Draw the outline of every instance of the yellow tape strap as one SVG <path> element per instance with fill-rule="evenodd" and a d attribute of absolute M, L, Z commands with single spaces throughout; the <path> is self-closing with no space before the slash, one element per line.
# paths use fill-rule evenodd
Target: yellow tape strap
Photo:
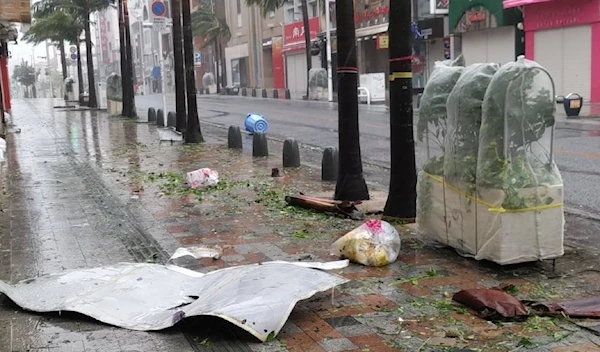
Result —
<path fill-rule="evenodd" d="M 488 207 L 488 211 L 492 212 L 505 213 L 517 213 L 522 212 L 543 210 L 561 207 L 563 206 L 563 202 L 544 205 L 530 207 L 519 209 L 506 209 L 502 207 L 498 207 L 497 205 L 484 201 L 475 196 L 473 196 L 463 192 L 457 188 L 452 185 L 447 183 L 442 177 L 430 174 L 426 172 L 422 171 L 424 175 L 428 177 L 433 180 L 443 184 L 447 188 L 464 197 L 474 201 L 479 204 L 481 204 Z"/>
<path fill-rule="evenodd" d="M 412 72 L 394 72 L 389 75 L 389 79 L 390 81 L 394 81 L 396 79 L 411 79 L 412 77 Z"/>

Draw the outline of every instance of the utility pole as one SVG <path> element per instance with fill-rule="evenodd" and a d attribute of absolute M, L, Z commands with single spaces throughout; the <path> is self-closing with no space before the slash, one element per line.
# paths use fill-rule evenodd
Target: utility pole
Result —
<path fill-rule="evenodd" d="M 412 85 L 411 8 L 411 0 L 395 0 L 390 2 L 389 30 L 390 88 L 390 133 L 391 155 L 391 172 L 388 198 L 384 210 L 384 216 L 405 219 L 414 219 L 416 215 L 416 188 L 417 178 L 416 174 L 413 124 Z"/>
<path fill-rule="evenodd" d="M 333 89 L 332 66 L 332 58 L 331 35 L 331 27 L 330 0 L 326 0 L 326 6 L 325 11 L 326 15 L 326 55 L 327 65 L 328 87 L 328 101 L 333 103 Z"/>

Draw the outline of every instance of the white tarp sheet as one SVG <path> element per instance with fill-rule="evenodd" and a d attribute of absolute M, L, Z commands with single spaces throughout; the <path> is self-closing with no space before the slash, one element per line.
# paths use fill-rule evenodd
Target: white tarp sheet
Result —
<path fill-rule="evenodd" d="M 344 278 L 321 270 L 338 269 L 349 265 L 347 260 L 327 263 L 317 263 L 271 262 L 227 268 L 204 274 L 173 265 L 121 263 L 113 266 L 77 270 L 48 275 L 22 281 L 15 285 L 8 285 L 0 280 L 0 291 L 24 309 L 39 312 L 68 311 L 81 313 L 105 323 L 133 330 L 161 330 L 172 326 L 186 317 L 206 315 L 220 317 L 247 331 L 264 342 L 269 336 L 274 337 L 281 329 L 298 301 L 309 298 L 316 293 L 328 290 L 348 281 Z"/>

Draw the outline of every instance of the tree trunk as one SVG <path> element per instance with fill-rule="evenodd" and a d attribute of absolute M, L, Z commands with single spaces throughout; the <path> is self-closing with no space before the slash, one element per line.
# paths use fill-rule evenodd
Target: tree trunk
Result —
<path fill-rule="evenodd" d="M 360 145 L 360 141 L 357 88 L 358 84 L 358 76 L 353 0 L 336 0 L 336 7 L 337 31 L 338 43 L 337 68 L 339 84 L 338 93 L 338 121 L 339 155 L 339 170 L 334 199 L 354 201 L 369 199 L 369 194 L 363 174 Z"/>
<path fill-rule="evenodd" d="M 411 0 L 397 0 L 390 2 L 389 33 L 390 83 L 390 126 L 391 158 L 391 172 L 389 192 L 388 197 L 384 211 L 384 215 L 399 218 L 410 219 L 416 217 L 416 186 L 417 178 L 416 174 L 413 126 L 412 91 L 411 38 Z"/>
<path fill-rule="evenodd" d="M 310 32 L 308 11 L 307 0 L 301 0 L 301 8 L 303 20 L 304 33 L 306 50 L 307 71 L 306 74 L 307 79 L 306 96 L 306 100 L 309 100 L 310 72 L 312 65 L 311 43 L 310 36 Z"/>
<path fill-rule="evenodd" d="M 127 95 L 129 100 L 129 105 L 130 111 L 128 111 L 127 117 L 136 117 L 137 115 L 135 103 L 135 98 L 133 78 L 135 75 L 133 65 L 131 41 L 127 0 L 124 0 L 123 16 L 124 20 L 125 50 L 126 48 L 126 59 L 127 75 L 126 80 L 123 81 L 123 91 L 127 91 Z"/>
<path fill-rule="evenodd" d="M 91 108 L 98 108 L 97 99 L 94 70 L 91 35 L 90 28 L 89 13 L 87 13 L 85 21 L 85 26 L 84 30 L 85 34 L 86 49 L 87 65 L 87 70 L 89 93 L 89 102 L 88 106 Z"/>
<path fill-rule="evenodd" d="M 84 85 L 83 79 L 82 64 L 81 59 L 80 42 L 78 37 L 77 46 L 77 66 L 78 84 L 79 94 L 76 98 L 76 100 L 80 100 L 79 99 L 84 92 L 84 88 L 83 83 Z"/>
<path fill-rule="evenodd" d="M 182 0 L 183 37 L 184 41 L 183 42 L 185 50 L 185 64 L 186 76 L 185 80 L 187 88 L 187 106 L 188 110 L 187 119 L 187 124 L 184 135 L 186 143 L 200 143 L 204 142 L 200 127 L 197 105 L 196 94 L 196 89 L 194 55 L 193 38 L 191 22 L 190 0 Z"/>
<path fill-rule="evenodd" d="M 124 85 L 126 77 L 129 77 L 127 65 L 126 45 L 125 36 L 125 28 L 123 10 L 123 1 L 119 0 L 118 8 L 119 28 L 120 59 L 120 68 L 122 87 Z M 122 88 L 122 116 L 126 117 L 130 116 L 131 108 L 131 99 L 128 95 L 128 91 Z"/>
<path fill-rule="evenodd" d="M 175 75 L 176 110 L 176 124 L 177 130 L 182 131 L 186 129 L 186 94 L 183 49 L 183 43 L 181 21 L 181 0 L 172 0 L 171 5 L 173 27 L 173 60 L 173 68 Z"/>
<path fill-rule="evenodd" d="M 225 68 L 226 68 L 225 58 L 223 46 L 221 39 L 219 39 L 219 65 L 218 69 L 220 70 L 221 78 L 221 83 L 222 87 L 226 86 L 227 84 L 227 72 Z"/>
<path fill-rule="evenodd" d="M 64 41 L 61 40 L 59 43 L 59 49 L 61 57 L 60 58 L 61 65 L 62 71 L 62 75 L 63 79 L 61 83 L 61 87 L 64 87 L 64 83 L 67 77 L 67 67 L 65 53 L 65 48 Z M 64 93 L 64 99 L 66 103 L 68 99 L 68 98 L 66 90 Z M 63 90 L 65 89 L 61 89 L 61 91 Z"/>
<path fill-rule="evenodd" d="M 37 98 L 37 92 L 35 84 L 35 82 L 32 86 L 32 98 Z"/>

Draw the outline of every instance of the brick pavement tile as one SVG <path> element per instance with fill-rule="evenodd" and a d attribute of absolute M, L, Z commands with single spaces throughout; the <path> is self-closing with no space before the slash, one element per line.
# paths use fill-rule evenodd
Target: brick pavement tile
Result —
<path fill-rule="evenodd" d="M 415 285 L 409 282 L 400 285 L 398 286 L 412 296 L 417 297 L 423 297 L 430 296 L 432 295 L 432 291 L 428 288 L 423 286 Z"/>
<path fill-rule="evenodd" d="M 358 296 L 359 299 L 372 309 L 376 311 L 379 310 L 393 310 L 398 308 L 396 303 L 379 294 L 374 294 Z"/>
<path fill-rule="evenodd" d="M 551 349 L 551 352 L 600 352 L 600 347 L 597 345 L 591 342 L 586 342 L 588 343 L 575 344 L 575 345 L 560 347 L 556 347 Z"/>
<path fill-rule="evenodd" d="M 324 349 L 329 352 L 345 351 L 355 349 L 358 347 L 352 343 L 353 342 L 346 338 L 335 338 L 333 339 L 326 339 L 319 341 L 319 345 Z"/>
<path fill-rule="evenodd" d="M 293 347 L 298 347 L 302 345 L 308 345 L 313 343 L 313 339 L 306 333 L 303 330 L 302 332 L 292 333 L 280 333 L 278 336 L 278 340 L 283 341 L 286 346 Z"/>

